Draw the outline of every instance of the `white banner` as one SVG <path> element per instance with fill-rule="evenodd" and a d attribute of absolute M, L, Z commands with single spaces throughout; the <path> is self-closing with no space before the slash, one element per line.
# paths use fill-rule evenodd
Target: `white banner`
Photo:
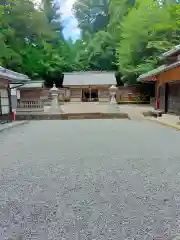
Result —
<path fill-rule="evenodd" d="M 16 93 L 17 99 L 20 100 L 20 90 L 17 90 Z"/>

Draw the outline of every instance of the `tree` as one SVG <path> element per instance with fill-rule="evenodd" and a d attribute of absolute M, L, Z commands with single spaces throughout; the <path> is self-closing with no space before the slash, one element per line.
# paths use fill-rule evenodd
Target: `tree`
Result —
<path fill-rule="evenodd" d="M 100 1 L 94 0 L 88 1 L 90 0 L 77 0 L 74 5 L 75 16 L 77 17 L 79 24 L 79 26 L 82 31 L 83 35 L 87 32 L 91 34 L 103 29 L 107 26 L 108 22 L 108 14 L 109 16 L 108 9 L 108 0 L 104 0 Z"/>
<path fill-rule="evenodd" d="M 58 75 L 61 76 L 63 71 L 70 71 L 76 69 L 76 64 L 79 64 L 78 59 L 75 64 L 73 60 L 76 54 L 73 49 L 63 38 L 62 29 L 60 18 L 56 13 L 58 6 L 53 5 L 52 1 L 44 0 L 44 4 L 41 9 L 36 9 L 31 1 L 27 0 L 17 0 L 15 5 L 12 0 L 4 0 L 3 5 L 0 5 L 0 26 L 2 30 L 0 34 L 0 48 L 1 46 L 0 61 L 1 65 L 10 69 L 24 73 L 31 77 L 32 79 L 43 78 L 48 79 L 51 83 L 51 79 Z M 77 66 L 77 68 L 83 68 L 83 66 Z"/>
<path fill-rule="evenodd" d="M 99 1 L 95 0 L 91 1 L 87 0 L 78 0 L 74 6 L 75 14 L 79 22 L 79 26 L 82 31 L 82 38 L 84 42 L 85 50 L 88 56 L 89 68 L 93 70 L 113 70 L 115 67 L 115 60 L 116 62 L 115 55 L 114 42 L 111 37 L 111 36 L 107 30 L 107 28 L 109 21 L 109 5 L 107 0 Z"/>
<path fill-rule="evenodd" d="M 35 11 L 34 6 L 31 1 L 25 0 L 17 0 L 15 5 L 12 0 L 7 0 L 5 4 L 1 6 L 1 13 L 2 11 L 1 20 L 1 27 L 2 31 L 1 38 L 1 42 L 4 46 L 4 51 L 2 56 L 1 54 L 1 61 L 4 66 L 16 70 L 23 71 L 23 57 L 21 54 L 32 46 L 36 46 L 39 42 L 43 35 L 48 35 L 50 32 L 43 12 Z M 13 40 L 16 39 L 16 41 Z"/>
<path fill-rule="evenodd" d="M 37 9 L 34 6 L 31 0 L 13 0 L 1 0 L 0 7 L 0 65 L 26 74 L 33 79 L 45 79 L 48 86 L 52 86 L 54 81 L 58 86 L 62 86 L 63 76 L 63 72 L 79 71 L 84 70 L 97 70 L 116 71 L 116 79 L 118 85 L 123 85 L 122 81 L 127 82 L 135 83 L 138 75 L 152 69 L 158 65 L 158 58 L 161 53 L 169 49 L 180 42 L 180 4 L 175 4 L 174 0 L 164 0 L 160 1 L 144 0 L 104 0 L 100 1 L 94 0 L 77 0 L 74 6 L 74 12 L 78 20 L 82 35 L 81 39 L 74 42 L 65 40 L 62 33 L 63 27 L 59 13 L 61 5 L 55 4 L 53 0 L 42 0 L 42 7 Z"/>
<path fill-rule="evenodd" d="M 118 61 L 118 65 L 120 70 L 129 82 L 135 82 L 138 75 L 153 69 L 157 64 L 157 59 L 160 54 L 161 53 L 173 46 L 175 38 L 172 35 L 175 28 L 174 21 L 172 25 L 172 17 L 170 13 L 170 8 L 165 5 L 161 6 L 158 2 L 153 2 L 150 0 L 146 0 L 142 1 L 137 1 L 135 6 L 130 9 L 127 14 L 124 18 L 121 27 L 121 32 L 120 39 L 118 45 L 117 51 Z"/>

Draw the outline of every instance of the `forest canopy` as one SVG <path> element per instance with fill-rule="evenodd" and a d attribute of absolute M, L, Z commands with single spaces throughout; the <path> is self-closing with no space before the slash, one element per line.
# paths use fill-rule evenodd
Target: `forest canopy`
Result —
<path fill-rule="evenodd" d="M 180 43 L 180 4 L 175 0 L 163 0 L 159 1 L 145 0 L 103 0 L 99 1 L 95 0 L 76 0 L 73 7 L 74 13 L 78 21 L 81 32 L 81 39 L 74 42 L 70 39 L 65 41 L 63 34 L 63 26 L 61 17 L 59 14 L 61 5 L 51 0 L 42 0 L 41 8 L 36 8 L 31 0 L 1 0 L 0 7 L 0 65 L 18 72 L 26 74 L 33 79 L 51 79 L 56 76 L 60 75 L 64 72 L 94 70 L 113 71 L 117 71 L 125 82 L 135 83 L 138 75 L 153 69 L 158 65 L 158 58 L 160 54 Z"/>

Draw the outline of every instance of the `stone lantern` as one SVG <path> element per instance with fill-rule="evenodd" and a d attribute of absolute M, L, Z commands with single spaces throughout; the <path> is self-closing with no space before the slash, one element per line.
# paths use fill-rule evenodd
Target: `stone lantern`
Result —
<path fill-rule="evenodd" d="M 117 104 L 115 96 L 116 96 L 117 91 L 117 87 L 114 85 L 112 85 L 109 89 L 110 95 L 111 97 L 110 104 Z"/>
<path fill-rule="evenodd" d="M 59 112 L 60 110 L 60 108 L 58 102 L 58 87 L 57 89 L 55 83 L 52 88 L 51 87 L 50 92 L 52 96 L 52 105 L 50 109 L 51 112 Z"/>
<path fill-rule="evenodd" d="M 52 94 L 53 96 L 54 92 L 56 96 L 57 95 L 58 89 L 58 87 L 57 89 L 55 84 L 53 84 L 53 86 L 50 90 L 50 91 Z"/>

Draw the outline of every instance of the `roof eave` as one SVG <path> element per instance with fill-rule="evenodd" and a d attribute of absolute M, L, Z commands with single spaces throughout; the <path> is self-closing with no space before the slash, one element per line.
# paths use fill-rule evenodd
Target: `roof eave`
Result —
<path fill-rule="evenodd" d="M 26 75 L 19 73 L 13 71 L 2 67 L 0 65 L 0 76 L 1 78 L 9 81 L 9 83 L 16 84 L 17 82 L 17 84 L 21 83 L 25 83 L 29 81 L 30 81 L 29 77 Z"/>
<path fill-rule="evenodd" d="M 25 84 L 29 82 L 31 80 L 29 79 L 9 79 L 9 82 L 12 84 Z"/>
<path fill-rule="evenodd" d="M 180 66 L 180 61 L 178 61 L 170 65 L 161 66 L 163 67 L 158 71 L 158 68 L 149 72 L 145 74 L 140 75 L 137 79 L 138 82 L 143 82 L 144 80 L 153 76 L 156 76 L 161 73 L 176 67 Z"/>
<path fill-rule="evenodd" d="M 180 52 L 180 44 L 176 46 L 170 50 L 162 54 L 161 57 L 162 59 L 172 56 L 172 55 L 177 53 Z"/>
<path fill-rule="evenodd" d="M 156 76 L 160 73 L 164 71 L 162 70 L 161 70 L 157 72 L 151 72 L 153 73 L 149 72 L 146 74 L 141 75 L 137 78 L 137 82 L 144 82 L 145 80 L 146 79 L 147 79 L 153 76 Z"/>
<path fill-rule="evenodd" d="M 105 74 L 110 74 L 114 73 L 115 75 L 115 71 L 74 71 L 70 72 L 63 72 L 64 75 L 72 75 L 87 74 L 100 74 L 105 73 L 103 74 L 107 73 Z"/>
<path fill-rule="evenodd" d="M 75 87 L 80 86 L 78 87 L 85 86 L 102 86 L 109 85 L 107 86 L 111 85 L 115 85 L 116 83 L 111 84 L 113 83 L 100 83 L 102 84 L 98 83 L 96 84 L 63 84 L 64 87 L 69 86 L 77 86 Z"/>
<path fill-rule="evenodd" d="M 26 82 L 22 85 L 17 88 L 19 89 L 40 89 L 44 86 L 43 81 L 28 81 L 30 82 Z M 38 84 L 40 85 L 35 85 L 34 87 L 33 83 Z"/>
<path fill-rule="evenodd" d="M 10 85 L 11 84 L 24 84 L 29 82 L 30 81 L 29 77 L 28 79 L 15 79 L 5 76 L 4 76 L 0 74 L 0 78 L 1 78 L 8 81 Z"/>

